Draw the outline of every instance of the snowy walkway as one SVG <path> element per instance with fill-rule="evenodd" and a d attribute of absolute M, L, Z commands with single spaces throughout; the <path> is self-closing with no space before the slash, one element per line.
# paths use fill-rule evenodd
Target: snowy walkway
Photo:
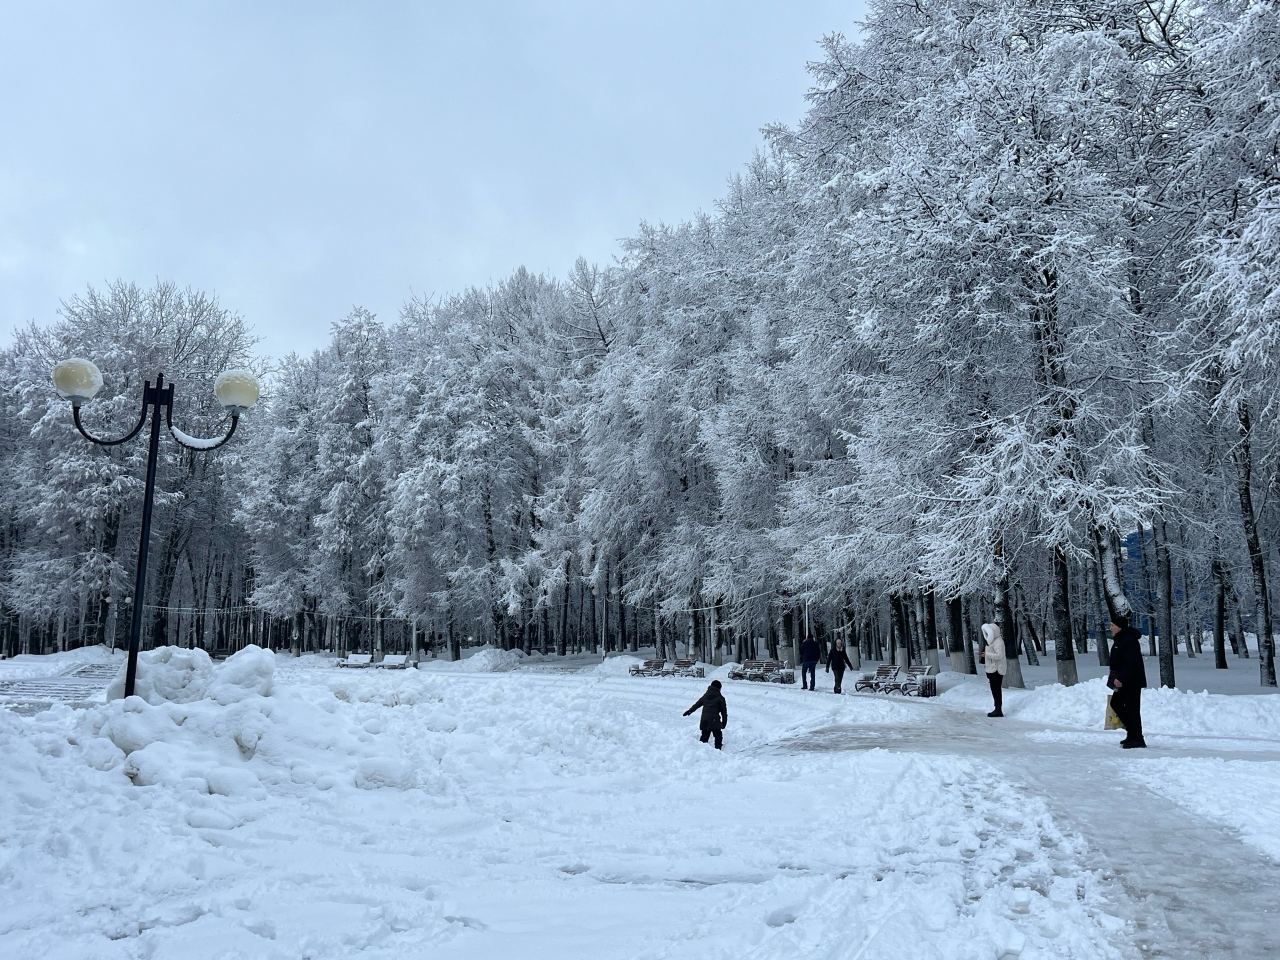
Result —
<path fill-rule="evenodd" d="M 1263 763 L 1280 761 L 1280 740 L 1152 736 L 1148 751 L 1120 751 L 1114 734 L 1067 730 L 1005 718 L 998 720 L 920 702 L 919 709 L 930 712 L 928 723 L 910 726 L 832 725 L 761 748 L 765 752 L 832 752 L 883 749 L 918 754 L 950 755 L 987 761 L 1014 784 L 1046 801 L 1057 823 L 1085 841 L 1091 854 L 1087 859 L 1120 887 L 1112 909 L 1133 922 L 1140 934 L 1137 945 L 1145 958 L 1271 958 L 1280 939 L 1280 913 L 1275 896 L 1280 887 L 1280 864 L 1248 847 L 1235 833 L 1196 816 L 1146 788 L 1131 776 L 1135 767 L 1168 757 L 1233 759 Z M 1221 796 L 1221 803 L 1251 804 L 1252 796 Z M 1005 810 L 1006 817 L 1016 822 L 1020 812 Z"/>

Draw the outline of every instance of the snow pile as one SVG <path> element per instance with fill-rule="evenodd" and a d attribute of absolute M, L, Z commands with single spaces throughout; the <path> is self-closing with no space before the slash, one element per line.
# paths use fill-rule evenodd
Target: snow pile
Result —
<path fill-rule="evenodd" d="M 638 666 L 643 663 L 643 659 L 636 656 L 624 655 L 606 657 L 590 671 L 598 676 L 613 677 L 628 676 L 631 667 Z"/>
<path fill-rule="evenodd" d="M 274 652 L 250 644 L 217 667 L 207 688 L 206 697 L 221 704 L 235 703 L 253 696 L 269 697 L 272 692 L 276 658 Z"/>
<path fill-rule="evenodd" d="M 729 661 L 718 667 L 710 667 L 707 671 L 707 679 L 720 679 L 722 682 L 728 679 L 730 671 L 739 667 L 739 663 L 735 661 Z"/>
<path fill-rule="evenodd" d="M 521 665 L 525 658 L 523 651 L 518 649 L 506 650 L 490 647 L 484 647 L 456 662 L 440 660 L 420 663 L 419 669 L 482 673 L 497 673 L 508 672 Z"/>
<path fill-rule="evenodd" d="M 275 654 L 252 644 L 216 666 L 203 651 L 168 647 L 141 655 L 135 696 L 120 700 L 123 677 L 115 681 L 116 698 L 99 708 L 84 711 L 62 744 L 50 739 L 43 745 L 57 755 L 77 753 L 89 768 L 121 775 L 131 785 L 146 787 L 162 785 L 185 794 L 262 799 L 270 789 L 411 788 L 419 785 L 415 772 L 378 743 L 379 725 L 356 725 L 336 718 L 343 695 L 340 691 L 327 698 L 301 698 L 295 690 L 283 697 L 275 696 Z M 37 724 L 56 715 L 52 712 L 32 719 Z"/>
<path fill-rule="evenodd" d="M 251 644 L 216 667 L 207 653 L 201 648 L 191 649 L 169 646 L 139 654 L 134 695 L 153 705 L 165 703 L 188 703 L 207 698 L 222 704 L 238 702 L 247 696 L 270 696 L 275 662 L 275 653 Z M 108 688 L 107 700 L 123 699 L 128 665 L 122 665 L 120 671 Z"/>
<path fill-rule="evenodd" d="M 1164 688 L 1146 689 L 1142 696 L 1143 728 L 1146 733 L 1192 736 L 1257 737 L 1280 739 L 1280 697 L 1270 695 L 1238 696 Z M 1003 709 L 1006 715 L 1031 721 L 1100 730 L 1103 726 L 1106 698 L 1110 692 L 1100 677 L 1069 687 L 1051 684 L 1025 690 L 1007 689 L 1003 691 Z M 939 700 L 946 705 L 967 710 L 990 710 L 990 693 L 983 676 L 959 683 L 942 693 Z"/>
<path fill-rule="evenodd" d="M 170 703 L 187 703 L 203 698 L 213 674 L 213 662 L 204 650 L 169 646 L 138 654 L 134 694 L 150 704 Z M 122 665 L 120 671 L 107 689 L 107 700 L 123 699 L 126 683 L 127 665 Z"/>

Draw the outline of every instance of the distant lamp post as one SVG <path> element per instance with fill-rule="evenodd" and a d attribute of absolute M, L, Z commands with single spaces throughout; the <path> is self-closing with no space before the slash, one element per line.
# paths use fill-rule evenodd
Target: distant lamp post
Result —
<path fill-rule="evenodd" d="M 91 435 L 81 422 L 80 411 L 82 404 L 92 400 L 103 386 L 103 376 L 93 361 L 77 358 L 57 363 L 52 372 L 53 383 L 60 396 L 71 401 L 75 427 L 87 440 L 102 446 L 113 446 L 129 442 L 141 432 L 150 413 L 151 422 L 139 550 L 137 560 L 125 688 L 125 697 L 134 695 L 139 644 L 142 625 L 149 544 L 162 410 L 165 425 L 175 441 L 184 448 L 202 451 L 213 450 L 229 441 L 235 432 L 240 416 L 257 402 L 259 395 L 258 381 L 250 371 L 241 369 L 223 372 L 214 383 L 214 395 L 230 417 L 230 425 L 222 437 L 206 439 L 190 436 L 172 425 L 173 385 L 164 383 L 163 373 L 158 375 L 154 385 L 149 381 L 145 383 L 140 416 L 135 426 L 123 437 L 107 440 Z"/>

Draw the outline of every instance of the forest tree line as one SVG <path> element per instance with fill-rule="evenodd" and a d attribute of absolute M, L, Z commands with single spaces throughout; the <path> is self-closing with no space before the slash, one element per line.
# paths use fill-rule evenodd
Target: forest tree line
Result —
<path fill-rule="evenodd" d="M 123 640 L 129 619 L 145 450 L 142 442 L 104 450 L 79 439 L 47 376 L 58 359 L 86 355 L 101 366 L 108 385 L 84 417 L 101 434 L 134 419 L 143 381 L 161 371 L 178 384 L 175 423 L 191 434 L 220 429 L 209 386 L 221 369 L 248 364 L 265 375 L 266 397 L 226 449 L 197 454 L 163 443 L 146 615 L 146 642 L 336 650 L 435 648 L 455 654 L 466 641 L 552 651 L 676 649 L 739 659 L 784 651 L 800 633 L 845 637 L 863 658 L 926 658 L 939 649 L 970 670 L 977 623 L 994 618 L 1028 659 L 1051 652 L 1063 682 L 1075 682 L 1077 654 L 1106 658 L 1106 621 L 1131 620 L 1146 630 L 1164 683 L 1174 682 L 1175 655 L 1246 655 L 1251 634 L 1263 684 L 1275 685 L 1273 600 L 1280 553 L 1280 8 L 1270 0 L 1084 0 L 875 1 L 856 39 L 828 36 L 814 64 L 808 111 L 796 125 L 773 127 L 712 212 L 675 225 L 641 225 L 610 266 L 578 262 L 560 278 L 518 270 L 495 286 L 407 302 L 393 321 L 358 308 L 333 323 L 329 345 L 308 356 L 256 357 L 251 325 L 211 293 L 120 281 L 68 297 L 59 316 L 20 330 L 0 353 L 0 649 L 9 654 Z"/>

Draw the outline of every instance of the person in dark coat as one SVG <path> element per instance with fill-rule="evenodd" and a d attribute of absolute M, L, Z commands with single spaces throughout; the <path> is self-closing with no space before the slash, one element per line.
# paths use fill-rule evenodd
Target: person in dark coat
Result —
<path fill-rule="evenodd" d="M 844 639 L 836 639 L 833 648 L 829 653 L 826 667 L 828 673 L 834 672 L 834 694 L 840 694 L 844 672 L 846 668 L 853 669 L 853 665 L 848 657 Z"/>
<path fill-rule="evenodd" d="M 723 731 L 727 726 L 727 703 L 721 692 L 721 684 L 719 680 L 712 680 L 703 696 L 682 714 L 687 717 L 700 707 L 702 711 L 700 719 L 701 742 L 706 743 L 713 734 L 715 749 L 722 749 Z"/>
<path fill-rule="evenodd" d="M 800 658 L 802 666 L 802 689 L 816 689 L 816 666 L 821 658 L 819 645 L 813 637 L 809 635 L 800 645 Z"/>
<path fill-rule="evenodd" d="M 1111 629 L 1113 637 L 1107 686 L 1112 689 L 1111 706 L 1128 733 L 1120 745 L 1125 749 L 1146 747 L 1142 729 L 1141 714 L 1141 692 L 1147 684 L 1139 632 L 1130 626 L 1113 623 Z"/>

